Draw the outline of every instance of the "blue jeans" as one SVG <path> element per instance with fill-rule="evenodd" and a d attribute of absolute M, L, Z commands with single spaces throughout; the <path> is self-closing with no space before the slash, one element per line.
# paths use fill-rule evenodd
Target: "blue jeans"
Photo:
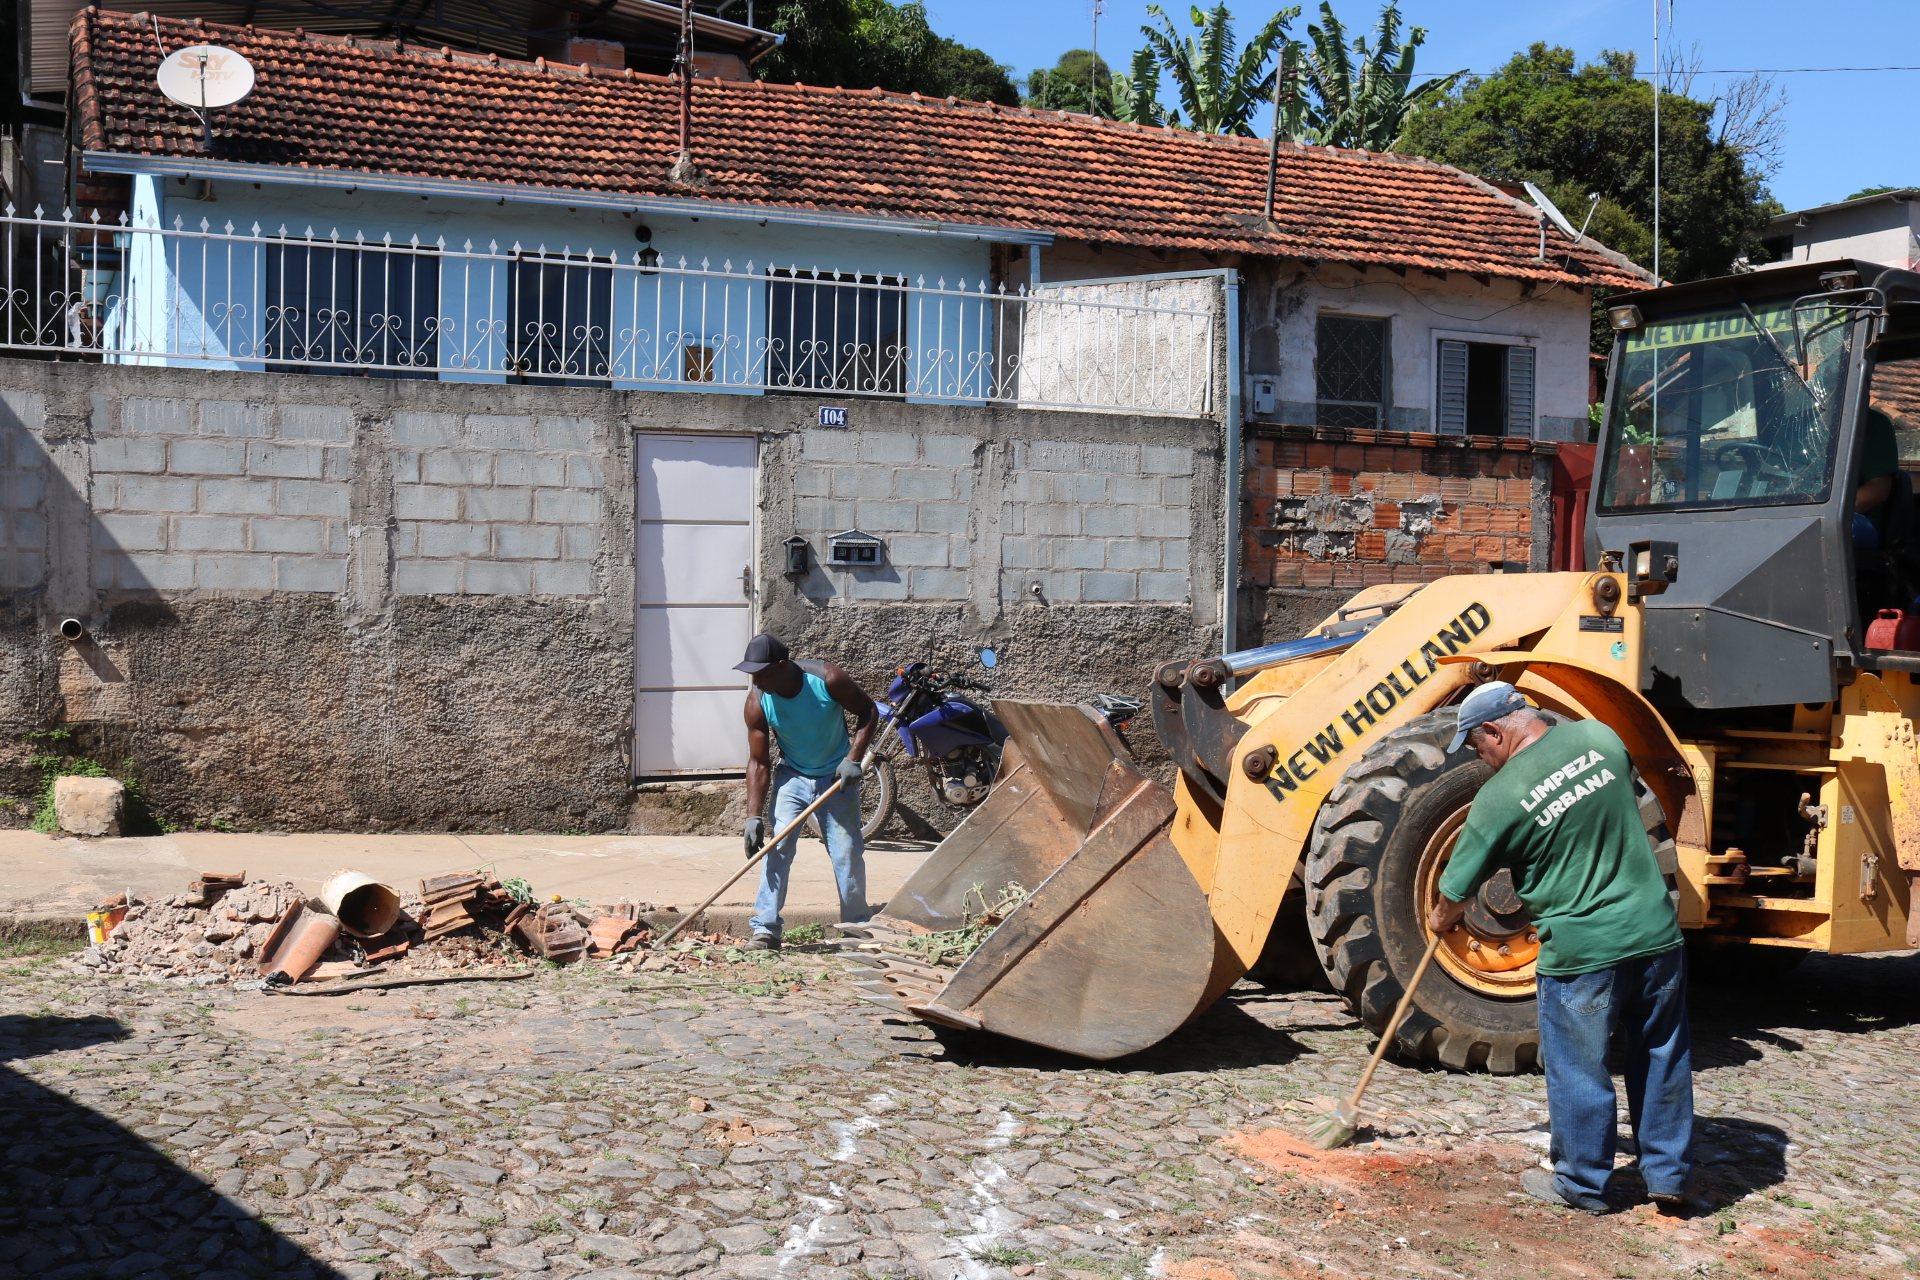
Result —
<path fill-rule="evenodd" d="M 1614 1162 L 1617 1115 L 1615 1090 L 1608 1069 L 1609 1040 L 1619 1030 L 1630 1119 L 1639 1151 L 1639 1166 L 1649 1194 L 1684 1194 L 1689 1181 L 1693 1110 L 1689 1031 L 1685 1002 L 1686 972 L 1685 947 L 1680 948 L 1574 977 L 1541 977 L 1538 982 L 1541 1053 L 1546 1076 L 1551 1129 L 1551 1155 L 1561 1196 L 1585 1209 L 1602 1209 Z"/>
<path fill-rule="evenodd" d="M 859 787 L 849 784 L 816 812 L 836 878 L 842 922 L 864 922 L 872 913 L 867 904 Z M 763 862 L 763 873 L 750 928 L 756 933 L 782 933 L 781 909 L 787 896 L 791 866 L 799 832 L 772 848 Z M 781 765 L 774 773 L 773 832 L 783 829 L 836 780 L 833 775 L 814 779 Z"/>

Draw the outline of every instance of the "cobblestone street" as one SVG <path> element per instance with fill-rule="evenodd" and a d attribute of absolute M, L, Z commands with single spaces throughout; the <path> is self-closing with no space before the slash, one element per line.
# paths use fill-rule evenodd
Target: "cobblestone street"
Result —
<path fill-rule="evenodd" d="M 1320 1153 L 1297 1139 L 1323 1100 L 1350 1087 L 1371 1042 L 1331 995 L 1272 993 L 1246 982 L 1199 1022 L 1147 1055 L 1102 1066 L 901 1021 L 854 997 L 837 958 L 734 956 L 690 976 L 615 975 L 598 965 L 527 978 L 315 998 L 96 977 L 53 957 L 7 961 L 0 999 L 0 1098 L 9 1123 L 0 1198 L 0 1274 L 43 1277 L 500 1276 L 851 1280 L 857 1277 L 1237 1280 L 1292 1275 L 1579 1276 L 1731 1275 L 1896 1276 L 1920 1265 L 1913 1067 L 1920 1044 L 1920 957 L 1812 958 L 1788 979 L 1744 991 L 1694 986 L 1701 1189 L 1713 1207 L 1681 1221 L 1641 1207 L 1598 1220 L 1520 1201 L 1515 1175 L 1545 1149 L 1543 1081 L 1383 1067 L 1372 1100 L 1380 1120 L 1350 1151 Z"/>

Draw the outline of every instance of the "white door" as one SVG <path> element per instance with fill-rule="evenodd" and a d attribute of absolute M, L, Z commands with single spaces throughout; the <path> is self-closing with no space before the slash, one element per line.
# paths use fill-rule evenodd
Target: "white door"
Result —
<path fill-rule="evenodd" d="M 752 635 L 756 441 L 737 437 L 640 435 L 637 439 L 636 739 L 634 757 L 637 776 L 743 771 L 748 760 L 742 708 L 749 678 L 734 669 Z"/>

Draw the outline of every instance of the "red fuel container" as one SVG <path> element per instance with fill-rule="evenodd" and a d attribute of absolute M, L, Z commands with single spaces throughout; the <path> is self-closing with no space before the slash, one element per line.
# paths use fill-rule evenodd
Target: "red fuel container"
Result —
<path fill-rule="evenodd" d="M 1865 647 L 1870 650 L 1920 651 L 1920 614 L 1910 616 L 1904 610 L 1882 610 L 1868 628 Z"/>

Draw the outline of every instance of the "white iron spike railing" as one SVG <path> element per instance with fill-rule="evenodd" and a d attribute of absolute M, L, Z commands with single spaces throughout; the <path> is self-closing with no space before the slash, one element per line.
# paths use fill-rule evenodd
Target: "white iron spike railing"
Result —
<path fill-rule="evenodd" d="M 1013 292 L 960 281 L 812 268 L 669 263 L 650 247 L 625 256 L 591 249 L 455 248 L 438 239 L 303 234 L 215 231 L 204 217 L 198 229 L 108 223 L 16 216 L 10 205 L 1 223 L 0 349 L 149 365 L 297 372 L 347 371 L 400 377 L 739 392 L 806 392 L 1193 416 L 1214 413 L 1221 290 L 1213 276 L 1043 286 Z"/>

